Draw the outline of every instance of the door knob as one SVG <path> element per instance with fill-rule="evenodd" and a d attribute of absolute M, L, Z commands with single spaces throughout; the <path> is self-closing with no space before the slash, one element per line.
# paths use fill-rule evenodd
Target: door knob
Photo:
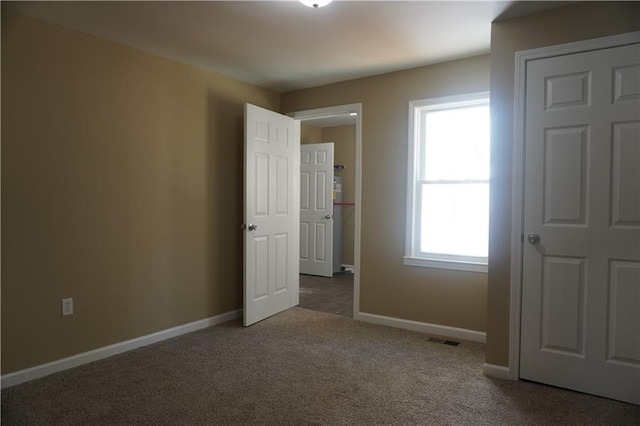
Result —
<path fill-rule="evenodd" d="M 253 231 L 257 229 L 258 227 L 257 225 L 253 224 L 249 224 L 248 226 L 248 230 L 251 231 Z"/>
<path fill-rule="evenodd" d="M 327 215 L 326 214 L 325 219 L 331 219 L 332 218 L 331 215 Z"/>
<path fill-rule="evenodd" d="M 529 234 L 527 238 L 528 242 L 531 244 L 535 245 L 539 243 L 540 242 L 540 238 L 538 234 Z"/>

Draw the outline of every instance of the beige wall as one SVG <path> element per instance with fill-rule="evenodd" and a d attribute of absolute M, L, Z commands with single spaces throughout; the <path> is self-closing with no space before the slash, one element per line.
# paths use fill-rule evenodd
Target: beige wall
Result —
<path fill-rule="evenodd" d="M 508 366 L 509 346 L 509 320 L 510 252 L 512 154 L 514 65 L 516 51 L 542 47 L 633 31 L 640 29 L 640 2 L 586 2 L 542 13 L 492 24 L 491 73 L 492 155 L 491 216 L 490 258 L 488 282 L 487 329 L 487 363 Z"/>
<path fill-rule="evenodd" d="M 278 111 L 280 97 L 276 93 L 26 17 L 2 9 L 2 369 L 3 374 L 237 309 L 242 307 L 242 247 L 241 243 L 242 197 L 243 103 L 249 102 Z M 61 318 L 60 301 L 64 297 L 74 297 L 75 315 Z"/>
<path fill-rule="evenodd" d="M 362 312 L 469 329 L 484 331 L 486 314 L 486 274 L 403 266 L 402 260 L 405 246 L 406 176 L 408 124 L 408 102 L 412 100 L 489 90 L 489 56 L 482 56 L 473 58 L 282 94 L 282 110 L 286 112 L 361 102 L 363 106 L 362 231 L 361 284 L 360 299 Z"/>
<path fill-rule="evenodd" d="M 301 127 L 300 144 L 308 144 L 321 143 L 323 142 L 322 133 L 322 128 L 315 126 L 307 124 L 301 123 Z"/>
<path fill-rule="evenodd" d="M 342 192 L 342 198 L 343 202 L 353 202 L 355 199 L 355 148 L 356 132 L 355 125 L 346 125 L 344 126 L 326 127 L 322 129 L 322 134 L 324 142 L 334 142 L 334 164 L 341 164 L 347 167 L 343 170 L 336 170 L 335 175 L 343 177 Z M 355 208 L 348 206 L 336 207 L 342 209 L 342 264 L 350 265 L 354 265 L 354 254 Z"/>

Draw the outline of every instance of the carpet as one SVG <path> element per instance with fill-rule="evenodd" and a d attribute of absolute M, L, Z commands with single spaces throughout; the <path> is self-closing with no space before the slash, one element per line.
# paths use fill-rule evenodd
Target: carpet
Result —
<path fill-rule="evenodd" d="M 640 423 L 640 407 L 592 396 L 523 381 L 515 382 L 488 378 L 481 374 L 485 345 L 463 341 L 457 346 L 431 342 L 426 334 L 359 322 L 345 317 L 298 308 L 293 308 L 247 328 L 235 320 L 2 390 L 2 425 L 511 425 L 631 425 Z"/>

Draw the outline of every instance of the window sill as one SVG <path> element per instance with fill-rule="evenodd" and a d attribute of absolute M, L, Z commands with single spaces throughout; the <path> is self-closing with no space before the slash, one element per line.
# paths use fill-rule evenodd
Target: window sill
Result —
<path fill-rule="evenodd" d="M 487 264 L 458 261 L 436 259 L 420 258 L 404 256 L 403 261 L 404 265 L 430 268 L 454 270 L 487 273 L 488 268 Z"/>

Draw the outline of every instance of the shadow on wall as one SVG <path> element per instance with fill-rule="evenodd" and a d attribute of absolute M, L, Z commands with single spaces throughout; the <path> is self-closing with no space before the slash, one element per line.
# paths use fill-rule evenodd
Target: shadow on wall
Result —
<path fill-rule="evenodd" d="M 546 2 L 513 2 L 507 6 L 494 21 L 500 21 L 518 17 L 550 9 Z M 560 7 L 577 3 L 575 1 L 554 1 L 554 7 Z"/>
<path fill-rule="evenodd" d="M 243 187 L 244 105 L 229 97 L 224 97 L 217 93 L 209 93 L 207 101 L 206 158 L 205 212 L 206 248 L 206 282 L 209 287 L 208 292 L 210 312 L 225 312 L 241 308 L 243 291 L 242 281 L 243 273 L 243 244 L 241 226 L 243 218 Z"/>

